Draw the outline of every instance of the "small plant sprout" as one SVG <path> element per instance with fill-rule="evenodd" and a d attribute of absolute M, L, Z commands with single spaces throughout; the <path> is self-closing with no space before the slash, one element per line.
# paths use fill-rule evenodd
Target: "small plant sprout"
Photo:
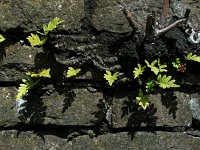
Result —
<path fill-rule="evenodd" d="M 152 72 L 154 72 L 155 75 L 158 75 L 158 73 L 163 72 L 167 72 L 167 70 L 163 68 L 166 68 L 168 66 L 164 64 L 165 65 L 161 65 L 160 63 L 160 59 L 156 60 L 154 60 L 151 64 L 146 60 L 145 59 L 145 63 L 148 65 L 146 66 L 150 68 Z M 158 67 L 154 66 L 158 63 Z"/>
<path fill-rule="evenodd" d="M 33 80 L 30 76 L 26 76 L 28 77 L 26 79 L 22 79 L 22 82 L 24 83 L 20 84 L 20 85 L 17 91 L 18 91 L 18 93 L 16 97 L 16 101 L 20 100 L 21 98 L 27 94 L 30 89 L 36 85 L 39 81 L 40 80 L 34 81 Z"/>
<path fill-rule="evenodd" d="M 75 76 L 82 70 L 80 68 L 76 69 L 75 69 L 72 67 L 68 67 L 67 74 L 66 78 L 67 77 L 68 78 L 74 76 Z"/>
<path fill-rule="evenodd" d="M 27 39 L 30 43 L 32 47 L 37 46 L 41 46 L 45 44 L 47 40 L 47 36 L 49 32 L 55 30 L 53 29 L 57 28 L 57 26 L 63 22 L 64 22 L 64 20 L 60 20 L 60 19 L 56 17 L 57 18 L 55 18 L 51 21 L 48 23 L 48 25 L 43 24 L 43 33 L 42 33 L 38 31 L 36 32 L 42 36 L 40 37 L 36 34 L 31 33 L 31 35 L 27 37 Z"/>
<path fill-rule="evenodd" d="M 107 80 L 109 85 L 112 86 L 112 84 L 113 84 L 116 79 L 117 81 L 118 73 L 119 72 L 116 72 L 112 75 L 110 71 L 106 70 L 106 74 L 104 74 L 104 78 Z"/>
<path fill-rule="evenodd" d="M 31 89 L 36 85 L 37 85 L 40 80 L 41 79 L 37 79 L 40 77 L 49 78 L 51 77 L 49 73 L 50 71 L 50 69 L 44 69 L 40 71 L 37 73 L 33 72 L 29 72 L 25 74 L 28 76 L 24 79 L 22 79 L 22 83 L 23 81 L 22 85 L 21 83 L 18 89 L 18 93 L 16 97 L 16 101 L 21 100 L 19 99 L 23 99 L 21 98 L 26 95 L 30 89 Z"/>
<path fill-rule="evenodd" d="M 186 64 L 184 63 L 180 63 L 180 58 L 177 58 L 173 61 L 172 62 L 173 67 L 177 69 L 177 71 L 181 72 L 185 72 L 186 68 Z"/>
<path fill-rule="evenodd" d="M 181 63 L 180 62 L 180 58 L 176 58 L 176 59 L 172 61 L 172 64 L 174 68 L 178 69 Z"/>
<path fill-rule="evenodd" d="M 172 77 L 170 76 L 163 75 L 163 77 L 160 73 L 157 77 L 157 81 L 154 82 L 159 85 L 159 87 L 164 89 L 169 88 L 174 88 L 181 87 L 179 85 L 175 84 L 175 80 L 171 80 Z"/>
<path fill-rule="evenodd" d="M 47 40 L 48 39 L 44 36 L 43 35 L 40 40 L 40 37 L 36 34 L 31 33 L 31 35 L 27 37 L 27 39 L 30 43 L 32 47 L 37 46 L 42 46 L 44 43 L 45 45 L 45 43 Z"/>
<path fill-rule="evenodd" d="M 138 68 L 136 67 L 135 67 L 133 72 L 134 74 L 134 79 L 138 77 L 143 74 L 144 70 L 146 67 L 147 66 L 142 67 L 139 63 L 137 64 Z"/>
<path fill-rule="evenodd" d="M 192 60 L 198 62 L 200 62 L 200 56 L 194 55 L 191 53 L 189 53 L 186 57 L 185 55 L 185 59 L 188 60 Z"/>
<path fill-rule="evenodd" d="M 146 84 L 145 89 L 146 87 L 146 92 L 150 92 L 155 90 L 154 85 L 155 87 L 155 85 L 154 81 L 150 78 L 149 78 L 147 83 Z"/>
<path fill-rule="evenodd" d="M 4 41 L 5 41 L 6 38 L 4 36 L 0 34 L 0 43 Z"/>
<path fill-rule="evenodd" d="M 146 109 L 149 105 L 149 95 L 144 95 L 141 89 L 139 89 L 139 92 L 137 98 L 136 96 L 136 101 L 139 106 L 141 106 L 145 111 Z"/>

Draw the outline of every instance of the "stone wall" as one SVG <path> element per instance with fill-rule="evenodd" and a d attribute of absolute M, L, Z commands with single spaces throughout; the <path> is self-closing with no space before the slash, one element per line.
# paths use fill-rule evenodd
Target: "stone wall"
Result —
<path fill-rule="evenodd" d="M 33 149 L 93 150 L 120 150 L 147 149 L 152 150 L 162 149 L 199 150 L 200 144 L 200 104 L 199 87 L 200 83 L 199 64 L 195 62 L 187 62 L 187 70 L 183 73 L 178 73 L 171 68 L 169 72 L 182 87 L 164 90 L 158 89 L 150 94 L 150 106 L 145 110 L 141 109 L 135 102 L 139 86 L 137 81 L 133 79 L 133 69 L 137 63 L 147 59 L 151 60 L 159 57 L 165 62 L 170 64 L 169 59 L 177 55 L 184 55 L 190 51 L 200 55 L 200 44 L 192 45 L 188 43 L 184 33 L 178 27 L 171 30 L 153 42 L 148 40 L 144 45 L 138 45 L 132 34 L 132 29 L 129 25 L 118 4 L 113 0 L 36 0 L 32 1 L 24 0 L 0 0 L 0 33 L 6 37 L 5 41 L 0 44 L 0 134 L 0 149 L 20 149 L 24 150 Z M 27 97 L 26 109 L 22 117 L 18 112 L 16 102 L 17 89 L 27 71 L 42 68 L 51 68 L 51 80 L 42 80 L 40 85 L 30 91 Z M 139 25 L 140 30 L 144 30 L 147 16 L 154 10 L 161 12 L 163 0 L 124 0 Z M 170 11 L 172 16 L 182 17 L 186 8 L 191 8 L 191 15 L 189 19 L 195 30 L 200 29 L 200 2 L 195 0 L 171 0 Z M 31 47 L 26 38 L 30 34 L 41 30 L 43 24 L 48 24 L 55 16 L 65 20 L 58 28 L 49 34 L 47 43 L 42 47 Z M 105 70 L 118 71 L 121 75 L 116 83 L 110 88 L 103 77 Z M 69 79 L 65 77 L 68 66 L 81 68 L 81 73 L 77 76 Z"/>

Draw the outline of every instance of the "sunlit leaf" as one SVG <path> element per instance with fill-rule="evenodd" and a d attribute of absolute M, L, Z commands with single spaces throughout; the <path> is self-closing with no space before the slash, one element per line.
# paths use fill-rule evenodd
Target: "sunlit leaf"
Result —
<path fill-rule="evenodd" d="M 117 81 L 118 73 L 119 72 L 117 72 L 112 75 L 110 71 L 106 71 L 106 74 L 104 74 L 104 78 L 107 80 L 109 85 L 112 86 L 112 84 L 113 84 L 116 79 Z"/>
<path fill-rule="evenodd" d="M 144 71 L 144 68 L 145 70 L 146 66 L 143 67 L 139 64 L 137 64 L 138 68 L 136 67 L 135 67 L 133 72 L 134 74 L 134 79 L 138 77 L 140 76 L 138 75 L 142 75 Z"/>
<path fill-rule="evenodd" d="M 146 109 L 149 105 L 149 95 L 144 95 L 141 89 L 139 89 L 139 92 L 137 98 L 136 96 L 136 101 L 139 106 L 141 106 L 145 111 Z"/>
<path fill-rule="evenodd" d="M 40 39 L 40 38 L 36 33 L 35 36 L 32 32 L 31 35 L 27 37 L 27 39 L 30 43 L 32 47 L 36 46 L 40 46 L 44 44 L 46 42 L 47 38 L 45 37 L 44 37 Z"/>
<path fill-rule="evenodd" d="M 0 43 L 4 41 L 6 38 L 2 35 L 0 33 Z"/>
<path fill-rule="evenodd" d="M 170 76 L 163 75 L 163 77 L 160 73 L 157 77 L 157 81 L 155 81 L 157 85 L 158 83 L 159 87 L 163 88 L 164 89 L 174 87 L 174 88 L 179 87 L 181 87 L 179 85 L 175 84 L 175 80 L 171 80 L 172 77 Z"/>
<path fill-rule="evenodd" d="M 200 56 L 194 55 L 191 53 L 189 53 L 186 57 L 185 55 L 185 59 L 188 60 L 192 60 L 198 62 L 200 62 Z"/>
<path fill-rule="evenodd" d="M 67 77 L 68 78 L 74 76 L 75 76 L 82 70 L 80 68 L 76 69 L 75 69 L 72 67 L 68 67 L 67 74 L 66 78 Z"/>

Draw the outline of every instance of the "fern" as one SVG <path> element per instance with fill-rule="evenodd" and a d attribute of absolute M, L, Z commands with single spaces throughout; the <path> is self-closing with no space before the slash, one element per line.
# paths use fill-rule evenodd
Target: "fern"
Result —
<path fill-rule="evenodd" d="M 76 69 L 75 69 L 72 67 L 68 67 L 67 76 L 66 77 L 68 78 L 74 76 L 75 76 L 82 70 L 80 68 Z"/>
<path fill-rule="evenodd" d="M 36 33 L 35 35 L 31 33 L 31 35 L 27 37 L 27 39 L 30 43 L 32 47 L 36 46 L 40 46 L 44 44 L 47 40 L 47 39 L 48 38 L 43 36 L 40 40 L 40 38 Z"/>
<path fill-rule="evenodd" d="M 50 73 L 50 68 L 48 69 L 43 69 L 38 72 L 39 73 L 31 72 L 25 73 L 31 77 L 40 77 L 51 78 Z"/>
<path fill-rule="evenodd" d="M 181 63 L 180 62 L 180 58 L 176 58 L 176 59 L 172 61 L 172 64 L 174 68 L 178 69 Z"/>
<path fill-rule="evenodd" d="M 50 71 L 50 69 L 44 69 L 40 71 L 38 72 L 40 73 L 30 72 L 26 73 L 27 77 L 26 79 L 22 79 L 22 83 L 23 81 L 22 85 L 21 83 L 18 89 L 18 93 L 16 97 L 16 99 L 17 101 L 23 97 L 23 96 L 27 94 L 29 90 L 35 86 L 40 80 L 37 78 L 41 77 L 45 77 L 49 78 L 51 77 L 49 73 Z M 33 77 L 36 78 L 36 81 L 34 81 Z"/>
<path fill-rule="evenodd" d="M 136 96 L 136 101 L 139 106 L 141 106 L 145 111 L 146 109 L 149 105 L 149 95 L 144 95 L 141 89 L 139 89 L 139 92 L 137 98 Z"/>
<path fill-rule="evenodd" d="M 64 20 L 60 20 L 60 19 L 56 17 L 56 18 L 53 19 L 53 20 L 48 23 L 48 25 L 43 24 L 45 25 L 43 25 L 43 30 L 45 34 L 45 35 L 49 33 L 48 32 L 53 30 L 58 27 L 56 26 L 64 22 Z"/>
<path fill-rule="evenodd" d="M 2 35 L 0 33 L 0 43 L 4 41 L 6 38 Z"/>
<path fill-rule="evenodd" d="M 112 86 L 112 84 L 113 84 L 116 79 L 117 81 L 118 72 L 117 72 L 112 75 L 111 72 L 106 70 L 106 74 L 104 74 L 104 78 L 107 80 L 109 85 Z"/>
<path fill-rule="evenodd" d="M 145 89 L 146 87 L 146 92 L 154 91 L 155 90 L 154 85 L 155 87 L 155 84 L 153 80 L 149 78 L 147 83 L 146 84 Z"/>
<path fill-rule="evenodd" d="M 18 93 L 16 97 L 16 99 L 17 101 L 21 99 L 23 96 L 27 94 L 30 89 L 36 85 L 39 81 L 40 80 L 34 81 L 33 80 L 30 76 L 26 76 L 28 77 L 26 79 L 22 79 L 22 83 L 23 81 L 22 85 L 21 83 L 18 89 Z"/>
<path fill-rule="evenodd" d="M 53 30 L 58 27 L 56 26 L 60 24 L 63 22 L 64 22 L 64 20 L 60 20 L 60 19 L 56 17 L 57 18 L 55 18 L 51 21 L 48 23 L 48 25 L 43 24 L 43 33 L 37 31 L 37 33 L 39 33 L 41 36 L 42 34 L 41 38 L 36 34 L 37 35 L 35 35 L 31 33 L 31 35 L 27 37 L 27 39 L 30 43 L 32 47 L 37 46 L 41 46 L 45 44 L 47 40 L 47 36 L 50 30 L 51 31 Z"/>
<path fill-rule="evenodd" d="M 164 89 L 174 87 L 172 88 L 181 87 L 179 85 L 175 84 L 175 80 L 171 80 L 172 77 L 170 76 L 165 76 L 167 75 L 162 76 L 160 73 L 157 77 L 157 81 L 155 81 L 157 85 L 158 83 L 159 87 Z"/>
<path fill-rule="evenodd" d="M 200 62 L 200 56 L 194 55 L 191 53 L 190 53 L 186 56 L 185 57 L 186 60 L 191 60 L 195 61 Z"/>
<path fill-rule="evenodd" d="M 160 63 L 160 59 L 156 60 L 154 60 L 151 64 L 146 60 L 145 59 L 145 63 L 148 65 L 146 66 L 150 68 L 152 72 L 154 72 L 155 75 L 158 75 L 159 72 L 167 72 L 167 70 L 163 68 L 166 68 L 168 66 L 166 65 L 161 65 Z M 158 63 L 158 67 L 154 66 Z"/>
<path fill-rule="evenodd" d="M 143 74 L 144 70 L 146 67 L 146 66 L 143 67 L 139 64 L 137 64 L 138 68 L 136 67 L 135 67 L 133 72 L 134 74 L 134 79 L 138 77 Z"/>

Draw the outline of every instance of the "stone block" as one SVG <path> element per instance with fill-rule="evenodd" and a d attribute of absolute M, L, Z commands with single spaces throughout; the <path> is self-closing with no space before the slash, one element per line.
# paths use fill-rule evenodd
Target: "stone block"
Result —
<path fill-rule="evenodd" d="M 66 1 L 59 0 L 43 1 L 37 0 L 33 1 L 21 0 L 4 0 L 0 2 L 0 23 L 1 21 L 0 29 L 4 31 L 12 30 L 15 32 L 28 32 L 35 31 L 41 29 L 43 24 L 47 24 L 49 22 L 54 18 L 57 17 L 65 21 L 59 28 L 59 29 L 64 30 L 75 29 L 79 29 L 81 24 L 81 20 L 83 19 L 85 15 L 84 10 L 84 1 L 82 0 L 64 0 Z"/>
<path fill-rule="evenodd" d="M 130 127 L 156 127 L 169 126 L 167 127 L 180 126 L 187 127 L 191 125 L 192 123 L 192 115 L 188 107 L 188 104 L 189 98 L 186 93 L 175 91 L 159 91 L 161 92 L 150 95 L 149 100 L 150 98 L 150 106 L 145 110 L 144 110 L 138 106 L 135 102 L 135 97 L 138 95 L 133 92 L 125 93 L 123 93 L 114 95 L 113 100 L 111 119 L 110 124 L 113 128 Z"/>

